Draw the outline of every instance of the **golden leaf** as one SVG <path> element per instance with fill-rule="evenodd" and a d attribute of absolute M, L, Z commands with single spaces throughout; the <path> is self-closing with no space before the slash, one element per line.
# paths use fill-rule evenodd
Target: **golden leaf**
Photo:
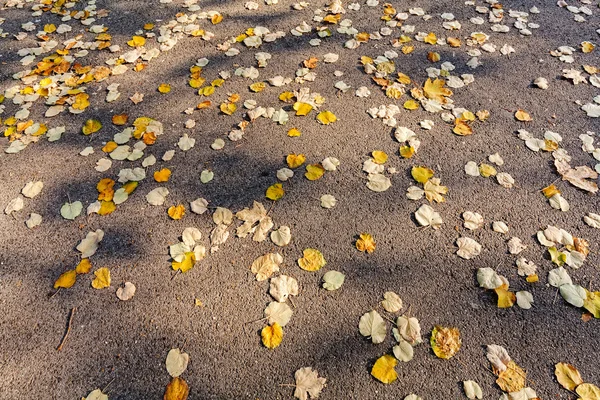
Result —
<path fill-rule="evenodd" d="M 414 46 L 410 45 L 403 45 L 401 49 L 402 53 L 406 55 L 412 53 L 414 50 L 415 49 Z"/>
<path fill-rule="evenodd" d="M 456 119 L 455 120 L 455 125 L 453 129 L 453 133 L 460 136 L 465 136 L 473 134 L 473 131 L 470 125 L 469 125 L 463 120 L 459 118 L 458 118 Z"/>
<path fill-rule="evenodd" d="M 128 120 L 128 115 L 126 114 L 117 114 L 112 116 L 112 122 L 114 125 L 121 126 L 126 124 Z"/>
<path fill-rule="evenodd" d="M 415 154 L 415 150 L 413 146 L 410 146 L 406 145 L 404 146 L 400 146 L 399 151 L 400 155 L 404 158 L 410 158 Z"/>
<path fill-rule="evenodd" d="M 479 167 L 479 171 L 482 177 L 488 178 L 488 177 L 492 176 L 496 176 L 497 172 L 497 170 L 491 165 L 485 163 L 481 163 Z"/>
<path fill-rule="evenodd" d="M 279 98 L 280 101 L 286 102 L 286 103 L 291 101 L 293 99 L 294 95 L 293 93 L 289 91 L 285 91 L 280 94 L 278 98 Z"/>
<path fill-rule="evenodd" d="M 213 80 L 210 85 L 214 87 L 221 87 L 224 83 L 225 82 L 224 79 L 219 78 L 214 80 Z"/>
<path fill-rule="evenodd" d="M 586 289 L 586 297 L 583 307 L 588 311 L 596 318 L 600 318 L 600 292 L 596 291 L 597 292 L 591 292 Z"/>
<path fill-rule="evenodd" d="M 171 175 L 171 171 L 167 168 L 163 168 L 163 169 L 154 172 L 154 178 L 156 182 L 167 182 L 169 179 Z"/>
<path fill-rule="evenodd" d="M 55 281 L 54 286 L 55 289 L 62 288 L 69 288 L 73 286 L 76 280 L 76 274 L 77 276 L 76 270 L 69 270 L 60 275 L 58 279 Z"/>
<path fill-rule="evenodd" d="M 158 91 L 163 94 L 166 94 L 170 92 L 171 90 L 171 89 L 170 85 L 166 83 L 163 83 L 158 86 Z"/>
<path fill-rule="evenodd" d="M 525 122 L 532 121 L 532 118 L 529 113 L 524 110 L 520 109 L 518 109 L 515 113 L 515 118 L 519 121 Z"/>
<path fill-rule="evenodd" d="M 412 99 L 408 99 L 410 100 L 405 101 L 403 105 L 404 108 L 408 110 L 415 110 L 419 108 L 420 106 L 420 104 L 416 101 Z"/>
<path fill-rule="evenodd" d="M 131 47 L 139 47 L 143 46 L 146 42 L 146 40 L 144 37 L 140 36 L 133 36 L 131 40 L 126 43 Z"/>
<path fill-rule="evenodd" d="M 110 286 L 111 282 L 110 272 L 108 268 L 104 267 L 97 269 L 94 273 L 95 277 L 91 284 L 93 288 L 97 289 L 101 289 L 106 288 Z"/>
<path fill-rule="evenodd" d="M 231 102 L 226 102 L 228 103 L 223 103 L 220 105 L 220 109 L 224 114 L 231 115 L 237 110 L 237 107 L 235 103 Z"/>
<path fill-rule="evenodd" d="M 197 105 L 197 109 L 204 109 L 210 107 L 212 105 L 211 101 L 207 100 L 202 102 Z"/>
<path fill-rule="evenodd" d="M 263 82 L 255 82 L 249 86 L 249 89 L 253 92 L 259 92 L 263 91 L 266 87 L 266 84 Z"/>
<path fill-rule="evenodd" d="M 269 199 L 275 201 L 279 200 L 283 197 L 285 193 L 281 183 L 276 183 L 267 188 L 265 196 Z"/>
<path fill-rule="evenodd" d="M 97 213 L 102 216 L 110 214 L 116 210 L 116 206 L 114 202 L 112 201 L 101 201 L 101 205 L 100 208 Z"/>
<path fill-rule="evenodd" d="M 108 141 L 104 147 L 103 145 L 102 151 L 106 153 L 109 153 L 115 150 L 118 146 L 118 144 L 117 143 L 113 141 Z"/>
<path fill-rule="evenodd" d="M 526 372 L 513 361 L 511 360 L 506 366 L 506 370 L 498 374 L 498 378 L 496 382 L 501 389 L 502 390 L 509 393 L 513 392 L 517 392 L 524 388 L 526 383 Z"/>
<path fill-rule="evenodd" d="M 449 89 L 444 87 L 445 83 L 444 80 L 436 79 L 432 82 L 430 78 L 428 78 L 424 85 L 423 90 L 426 97 L 430 99 L 436 100 L 443 104 L 447 103 L 446 97 L 451 95 L 454 93 Z"/>
<path fill-rule="evenodd" d="M 424 39 L 423 41 L 426 43 L 433 45 L 435 45 L 437 42 L 437 38 L 435 34 L 436 33 L 430 32 Z"/>
<path fill-rule="evenodd" d="M 211 17 L 211 22 L 214 26 L 215 25 L 219 23 L 223 20 L 223 16 L 221 14 L 217 13 Z"/>
<path fill-rule="evenodd" d="M 439 53 L 435 52 L 429 52 L 427 56 L 427 58 L 430 62 L 435 63 L 440 61 L 441 57 Z"/>
<path fill-rule="evenodd" d="M 362 233 L 359 237 L 355 244 L 356 247 L 358 251 L 370 253 L 369 254 L 374 252 L 376 247 L 376 243 L 373 238 L 371 234 L 367 233 Z"/>
<path fill-rule="evenodd" d="M 557 194 L 560 194 L 560 190 L 553 184 L 550 185 L 546 187 L 541 190 L 545 197 L 549 199 L 550 198 Z"/>
<path fill-rule="evenodd" d="M 152 30 L 154 27 L 155 26 L 154 23 L 147 23 L 143 25 L 143 29 L 146 30 Z"/>
<path fill-rule="evenodd" d="M 580 400 L 600 400 L 600 388 L 593 384 L 589 383 L 583 383 L 576 387 L 576 393 L 580 396 Z"/>
<path fill-rule="evenodd" d="M 427 182 L 434 175 L 434 171 L 431 169 L 424 166 L 413 166 L 411 170 L 411 174 L 414 180 L 418 182 L 423 184 Z"/>
<path fill-rule="evenodd" d="M 373 366 L 371 371 L 371 375 L 375 378 L 381 382 L 385 384 L 389 384 L 393 382 L 397 379 L 397 373 L 394 369 L 398 362 L 393 356 L 386 354 L 378 359 Z"/>
<path fill-rule="evenodd" d="M 301 132 L 297 129 L 295 128 L 293 128 L 289 130 L 287 134 L 289 138 L 290 137 L 297 137 L 301 136 Z"/>
<path fill-rule="evenodd" d="M 320 179 L 324 174 L 325 170 L 321 164 L 312 164 L 306 166 L 306 171 L 305 176 L 308 180 L 313 181 Z"/>
<path fill-rule="evenodd" d="M 90 272 L 92 266 L 91 263 L 88 258 L 83 258 L 76 267 L 75 270 L 77 274 L 86 274 Z"/>
<path fill-rule="evenodd" d="M 99 193 L 98 200 L 108 200 L 106 201 L 112 200 L 114 193 L 114 188 L 115 181 L 109 178 L 104 178 L 99 181 L 96 187 Z"/>
<path fill-rule="evenodd" d="M 181 270 L 182 273 L 187 271 L 194 267 L 196 261 L 195 254 L 194 252 L 190 251 L 191 252 L 186 252 L 182 261 L 180 262 L 174 261 L 172 262 L 172 266 L 173 270 Z"/>
<path fill-rule="evenodd" d="M 539 281 L 539 276 L 536 274 L 532 274 L 534 275 L 529 275 L 526 277 L 526 281 L 529 283 L 534 283 Z"/>
<path fill-rule="evenodd" d="M 57 28 L 56 27 L 54 24 L 46 24 L 43 29 L 45 33 L 51 33 L 55 32 Z"/>
<path fill-rule="evenodd" d="M 497 293 L 498 299 L 497 304 L 498 308 L 509 308 L 513 306 L 516 300 L 516 295 L 512 292 L 510 292 L 504 285 L 495 289 L 494 288 L 496 295 Z"/>
<path fill-rule="evenodd" d="M 452 47 L 456 48 L 461 46 L 461 40 L 458 38 L 451 37 L 447 38 L 447 43 Z"/>
<path fill-rule="evenodd" d="M 275 321 L 272 325 L 264 327 L 261 332 L 261 337 L 263 345 L 269 349 L 273 349 L 277 347 L 281 344 L 283 336 L 283 330 L 281 326 Z"/>
<path fill-rule="evenodd" d="M 397 81 L 400 83 L 407 85 L 411 83 L 411 80 L 409 76 L 403 73 L 399 72 L 398 75 Z"/>
<path fill-rule="evenodd" d="M 315 57 L 312 57 L 308 59 L 303 61 L 304 68 L 305 67 L 311 69 L 312 69 L 316 68 L 318 61 L 319 60 Z"/>
<path fill-rule="evenodd" d="M 172 206 L 168 208 L 168 216 L 174 220 L 178 220 L 182 218 L 184 216 L 185 212 L 185 207 L 181 204 L 180 204 L 176 206 Z"/>
<path fill-rule="evenodd" d="M 380 164 L 380 165 L 385 163 L 388 159 L 388 155 L 383 151 L 376 150 L 372 152 L 372 156 L 375 163 Z"/>
<path fill-rule="evenodd" d="M 314 107 L 310 104 L 301 102 L 298 102 L 294 103 L 293 108 L 296 112 L 297 117 L 298 116 L 305 116 L 309 114 L 309 113 L 313 108 Z"/>
<path fill-rule="evenodd" d="M 306 160 L 306 158 L 304 154 L 298 154 L 292 153 L 287 155 L 286 160 L 289 167 L 293 169 L 296 168 L 300 167 Z"/>
<path fill-rule="evenodd" d="M 125 184 L 122 187 L 125 191 L 127 194 L 131 194 L 137 187 L 139 183 L 140 182 L 134 181 L 130 181 Z"/>
<path fill-rule="evenodd" d="M 327 263 L 322 254 L 319 250 L 308 248 L 303 251 L 303 258 L 298 259 L 298 263 L 301 269 L 312 272 L 317 271 L 323 267 Z"/>
<path fill-rule="evenodd" d="M 162 400 L 187 400 L 189 393 L 189 387 L 186 382 L 182 378 L 178 377 L 174 377 L 167 386 Z"/>
<path fill-rule="evenodd" d="M 322 111 L 317 115 L 317 119 L 321 124 L 326 125 L 337 121 L 337 118 L 332 112 L 328 111 Z"/>
<path fill-rule="evenodd" d="M 85 135 L 89 135 L 93 133 L 98 132 L 102 127 L 102 125 L 100 121 L 93 119 L 88 119 L 84 124 L 82 128 L 82 133 Z"/>
<path fill-rule="evenodd" d="M 568 390 L 573 391 L 579 385 L 583 382 L 579 372 L 573 365 L 565 363 L 557 363 L 555 366 L 555 375 L 558 381 L 562 386 Z"/>
<path fill-rule="evenodd" d="M 449 359 L 457 353 L 461 347 L 461 343 L 460 332 L 458 328 L 450 327 L 435 326 L 431 334 L 430 343 L 433 350 L 436 356 L 443 359 Z"/>
<path fill-rule="evenodd" d="M 588 41 L 585 41 L 581 43 L 582 52 L 585 53 L 590 53 L 595 49 L 595 45 L 592 43 Z"/>

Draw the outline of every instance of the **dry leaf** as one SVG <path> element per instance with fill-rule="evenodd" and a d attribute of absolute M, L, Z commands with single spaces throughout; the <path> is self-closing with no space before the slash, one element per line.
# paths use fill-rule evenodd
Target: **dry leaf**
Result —
<path fill-rule="evenodd" d="M 269 349 L 273 349 L 277 347 L 281 344 L 283 336 L 283 330 L 281 326 L 275 321 L 272 325 L 264 327 L 261 332 L 261 337 L 263 345 Z"/>
<path fill-rule="evenodd" d="M 94 273 L 95 277 L 91 284 L 93 288 L 97 289 L 101 289 L 105 288 L 110 287 L 111 281 L 110 272 L 108 268 L 104 267 L 97 269 Z"/>

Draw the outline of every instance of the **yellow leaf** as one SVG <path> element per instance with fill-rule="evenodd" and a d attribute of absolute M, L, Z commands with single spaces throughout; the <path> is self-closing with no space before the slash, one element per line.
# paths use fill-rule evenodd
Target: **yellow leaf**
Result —
<path fill-rule="evenodd" d="M 430 32 L 424 39 L 423 41 L 426 43 L 433 45 L 435 45 L 437 42 L 437 38 L 435 34 L 436 33 Z"/>
<path fill-rule="evenodd" d="M 553 184 L 550 185 L 546 187 L 541 190 L 545 197 L 549 199 L 550 198 L 557 194 L 560 194 L 560 190 Z"/>
<path fill-rule="evenodd" d="M 411 83 L 411 80 L 409 76 L 403 73 L 399 72 L 398 75 L 397 81 L 400 83 L 407 85 Z"/>
<path fill-rule="evenodd" d="M 317 271 L 323 267 L 327 263 L 322 254 L 319 250 L 308 248 L 303 251 L 303 258 L 298 259 L 298 263 L 301 269 L 312 272 Z"/>
<path fill-rule="evenodd" d="M 415 49 L 414 46 L 410 45 L 403 45 L 401 49 L 402 53 L 406 55 L 412 53 L 414 50 Z"/>
<path fill-rule="evenodd" d="M 306 160 L 306 158 L 304 154 L 300 154 L 290 153 L 286 158 L 287 163 L 289 167 L 293 169 L 296 168 L 300 167 Z"/>
<path fill-rule="evenodd" d="M 502 390 L 509 393 L 517 392 L 524 388 L 526 383 L 526 372 L 513 361 L 512 360 L 506 365 L 507 369 L 506 370 L 498 374 L 498 378 L 496 382 L 501 389 Z"/>
<path fill-rule="evenodd" d="M 114 202 L 112 201 L 101 201 L 101 205 L 99 210 L 98 211 L 98 215 L 104 216 L 109 214 L 115 211 L 116 210 L 116 206 Z"/>
<path fill-rule="evenodd" d="M 415 110 L 419 108 L 420 106 L 420 104 L 416 101 L 412 99 L 408 99 L 410 100 L 405 101 L 403 105 L 404 108 L 408 110 Z"/>
<path fill-rule="evenodd" d="M 534 275 L 529 275 L 526 277 L 526 281 L 529 283 L 534 283 L 539 281 L 539 276 L 536 274 L 532 274 Z"/>
<path fill-rule="evenodd" d="M 309 114 L 309 112 L 314 108 L 311 104 L 299 102 L 295 102 L 297 103 L 294 103 L 293 108 L 296 112 L 297 117 L 298 116 L 305 116 Z"/>
<path fill-rule="evenodd" d="M 86 274 L 90 272 L 92 266 L 91 263 L 88 258 L 85 258 L 80 261 L 75 270 L 77 274 Z"/>
<path fill-rule="evenodd" d="M 431 169 L 424 166 L 413 166 L 411 170 L 411 174 L 414 180 L 418 182 L 423 184 L 427 182 L 434 175 L 434 171 Z"/>
<path fill-rule="evenodd" d="M 287 134 L 290 137 L 297 137 L 301 136 L 301 132 L 297 129 L 295 128 L 293 128 L 289 130 Z"/>
<path fill-rule="evenodd" d="M 393 86 L 390 86 L 386 88 L 385 93 L 387 97 L 397 100 L 401 98 L 404 93 L 404 91 L 397 87 Z"/>
<path fill-rule="evenodd" d="M 98 200 L 112 200 L 113 194 L 114 196 L 114 191 L 113 186 L 114 188 L 115 181 L 109 178 L 103 178 L 98 183 L 96 188 L 99 193 Z"/>
<path fill-rule="evenodd" d="M 584 301 L 584 308 L 588 311 L 596 318 L 600 318 L 600 291 L 593 292 L 586 290 L 587 297 Z"/>
<path fill-rule="evenodd" d="M 187 400 L 189 393 L 189 387 L 185 381 L 185 380 L 179 377 L 174 377 L 167 386 L 162 400 Z"/>
<path fill-rule="evenodd" d="M 223 16 L 221 14 L 217 13 L 211 17 L 211 22 L 214 26 L 215 25 L 219 23 L 223 20 Z"/>
<path fill-rule="evenodd" d="M 453 133 L 460 136 L 465 136 L 473 134 L 473 131 L 470 125 L 469 125 L 463 120 L 459 118 L 458 118 L 456 119 L 455 120 L 455 125 L 453 129 Z"/>
<path fill-rule="evenodd" d="M 398 362 L 393 356 L 386 354 L 378 359 L 373 366 L 371 371 L 371 375 L 375 378 L 381 382 L 385 384 L 389 384 L 393 382 L 397 379 L 397 373 L 394 369 Z"/>
<path fill-rule="evenodd" d="M 515 113 L 515 118 L 520 121 L 525 122 L 532 121 L 532 118 L 529 113 L 524 110 L 520 109 L 518 109 Z"/>
<path fill-rule="evenodd" d="M 444 87 L 445 83 L 444 80 L 436 79 L 432 82 L 430 78 L 428 78 L 424 85 L 423 91 L 426 97 L 430 99 L 436 100 L 443 104 L 447 102 L 446 96 L 451 96 L 454 93 L 449 89 Z"/>
<path fill-rule="evenodd" d="M 122 187 L 128 195 L 132 193 L 137 187 L 139 183 L 136 181 L 130 181 L 123 185 Z"/>
<path fill-rule="evenodd" d="M 461 344 L 460 332 L 458 328 L 450 327 L 435 326 L 431 334 L 430 343 L 433 350 L 436 356 L 443 359 L 449 359 L 455 355 L 459 351 Z"/>
<path fill-rule="evenodd" d="M 584 53 L 590 53 L 595 49 L 595 45 L 588 41 L 585 41 L 581 43 L 582 51 Z"/>
<path fill-rule="evenodd" d="M 360 234 L 359 238 L 356 242 L 355 245 L 357 249 L 358 250 L 362 252 L 373 253 L 376 247 L 376 243 L 373 238 L 371 234 L 367 233 L 364 233 Z"/>
<path fill-rule="evenodd" d="M 557 363 L 555 366 L 555 375 L 558 381 L 562 386 L 568 390 L 573 391 L 579 385 L 583 382 L 579 372 L 573 365 L 565 363 Z"/>
<path fill-rule="evenodd" d="M 226 102 L 228 103 L 223 103 L 220 105 L 220 109 L 224 114 L 231 115 L 237 110 L 237 108 L 236 104 L 231 102 Z"/>
<path fill-rule="evenodd" d="M 146 42 L 146 40 L 144 37 L 140 36 L 133 36 L 131 40 L 126 43 L 131 47 L 139 47 L 143 46 Z"/>
<path fill-rule="evenodd" d="M 181 270 L 182 274 L 184 272 L 190 271 L 189 270 L 194 267 L 196 261 L 195 254 L 194 252 L 190 251 L 191 252 L 186 252 L 184 255 L 184 259 L 180 262 L 174 261 L 172 262 L 172 266 L 173 270 Z"/>
<path fill-rule="evenodd" d="M 326 125 L 337 121 L 337 118 L 332 112 L 328 111 L 322 111 L 317 115 L 317 119 L 321 124 Z"/>
<path fill-rule="evenodd" d="M 415 150 L 414 147 L 406 145 L 405 146 L 401 146 L 399 150 L 400 155 L 404 158 L 410 158 L 415 154 Z"/>
<path fill-rule="evenodd" d="M 263 345 L 269 349 L 273 349 L 277 347 L 281 344 L 283 336 L 283 330 L 281 326 L 275 321 L 272 325 L 264 327 L 261 332 L 261 336 Z"/>
<path fill-rule="evenodd" d="M 89 135 L 93 133 L 98 132 L 102 127 L 102 125 L 100 121 L 93 119 L 88 119 L 84 124 L 82 128 L 82 133 L 85 135 Z"/>
<path fill-rule="evenodd" d="M 117 114 L 112 116 L 112 122 L 114 125 L 121 126 L 126 124 L 128 120 L 128 115 L 126 114 Z"/>
<path fill-rule="evenodd" d="M 182 218 L 184 216 L 185 212 L 185 207 L 181 204 L 180 204 L 176 206 L 172 206 L 168 208 L 168 215 L 174 220 L 178 220 Z"/>
<path fill-rule="evenodd" d="M 516 300 L 516 296 L 514 293 L 503 287 L 504 285 L 495 289 L 494 289 L 498 297 L 498 301 L 497 304 L 498 308 L 509 308 L 513 306 Z"/>
<path fill-rule="evenodd" d="M 110 286 L 111 282 L 110 272 L 108 268 L 104 267 L 97 269 L 94 273 L 95 277 L 91 284 L 93 288 L 97 289 L 101 289 L 106 288 Z"/>
<path fill-rule="evenodd" d="M 281 183 L 276 183 L 272 185 L 266 190 L 266 198 L 270 199 L 271 200 L 276 201 L 282 198 L 285 193 Z"/>
<path fill-rule="evenodd" d="M 154 172 L 154 178 L 156 182 L 167 182 L 169 179 L 171 175 L 171 171 L 167 168 L 163 168 L 163 169 Z"/>
<path fill-rule="evenodd" d="M 102 149 L 103 152 L 108 153 L 109 153 L 115 150 L 118 146 L 118 144 L 117 143 L 113 141 L 110 141 L 106 143 L 106 144 Z"/>
<path fill-rule="evenodd" d="M 56 26 L 53 24 L 46 24 L 44 27 L 44 32 L 48 33 L 52 33 L 56 31 Z"/>
<path fill-rule="evenodd" d="M 285 102 L 289 102 L 293 99 L 294 95 L 293 93 L 289 91 L 284 91 L 286 92 L 282 92 L 279 96 L 279 100 Z"/>
<path fill-rule="evenodd" d="M 376 150 L 372 152 L 372 156 L 375 163 L 380 164 L 380 165 L 385 163 L 388 159 L 388 155 L 383 151 Z"/>
<path fill-rule="evenodd" d="M 312 181 L 320 179 L 323 175 L 325 171 L 325 170 L 321 164 L 312 164 L 306 166 L 306 171 L 305 176 L 308 180 Z"/>
<path fill-rule="evenodd" d="M 143 29 L 145 30 L 149 30 L 153 29 L 155 25 L 153 24 L 155 23 L 147 23 L 143 25 Z"/>
<path fill-rule="evenodd" d="M 76 274 L 77 276 L 76 270 L 69 270 L 60 275 L 58 279 L 55 281 L 54 286 L 55 289 L 62 288 L 69 288 L 73 286 L 76 280 Z"/>
<path fill-rule="evenodd" d="M 198 104 L 197 107 L 199 109 L 204 109 L 210 107 L 212 103 L 208 100 L 207 100 Z"/>
<path fill-rule="evenodd" d="M 589 383 L 583 383 L 577 387 L 575 391 L 580 396 L 580 400 L 600 400 L 600 388 L 593 384 Z"/>
<path fill-rule="evenodd" d="M 188 83 L 190 86 L 191 87 L 196 89 L 203 85 L 205 81 L 205 79 L 201 77 L 197 77 L 199 78 L 194 78 L 190 79 Z"/>
<path fill-rule="evenodd" d="M 201 87 L 199 91 L 198 89 L 198 95 L 200 96 L 204 96 L 208 97 L 209 96 L 215 92 L 215 87 L 213 86 L 204 86 L 202 89 Z"/>
<path fill-rule="evenodd" d="M 235 92 L 228 97 L 228 101 L 232 103 L 235 103 L 241 99 L 241 96 Z"/>
<path fill-rule="evenodd" d="M 165 94 L 169 93 L 171 90 L 171 89 L 170 85 L 166 83 L 163 83 L 159 85 L 158 90 L 160 93 Z"/>
<path fill-rule="evenodd" d="M 266 84 L 263 82 L 256 82 L 252 84 L 249 87 L 252 92 L 259 92 L 263 91 L 266 87 Z"/>
<path fill-rule="evenodd" d="M 482 177 L 488 178 L 488 177 L 492 176 L 496 176 L 497 172 L 495 168 L 491 165 L 483 163 L 479 165 L 479 171 Z"/>

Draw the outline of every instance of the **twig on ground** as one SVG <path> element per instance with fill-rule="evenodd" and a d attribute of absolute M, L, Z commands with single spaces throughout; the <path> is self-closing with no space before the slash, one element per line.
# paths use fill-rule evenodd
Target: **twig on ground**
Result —
<path fill-rule="evenodd" d="M 71 330 L 72 326 L 72 323 L 77 307 L 73 307 L 71 310 L 69 318 L 68 323 L 67 329 L 58 347 L 57 346 L 57 351 L 61 351 Z"/>

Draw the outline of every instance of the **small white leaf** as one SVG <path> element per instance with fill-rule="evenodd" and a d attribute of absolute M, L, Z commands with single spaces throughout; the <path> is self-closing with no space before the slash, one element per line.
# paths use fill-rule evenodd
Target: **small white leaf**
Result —
<path fill-rule="evenodd" d="M 343 284 L 345 280 L 345 275 L 340 272 L 332 270 L 324 274 L 323 279 L 323 288 L 330 291 L 336 290 L 340 288 Z"/>
<path fill-rule="evenodd" d="M 373 310 L 361 316 L 359 323 L 359 330 L 361 334 L 366 337 L 370 337 L 373 343 L 376 344 L 382 343 L 384 340 L 387 332 L 387 328 L 385 322 L 381 316 L 377 311 Z"/>

